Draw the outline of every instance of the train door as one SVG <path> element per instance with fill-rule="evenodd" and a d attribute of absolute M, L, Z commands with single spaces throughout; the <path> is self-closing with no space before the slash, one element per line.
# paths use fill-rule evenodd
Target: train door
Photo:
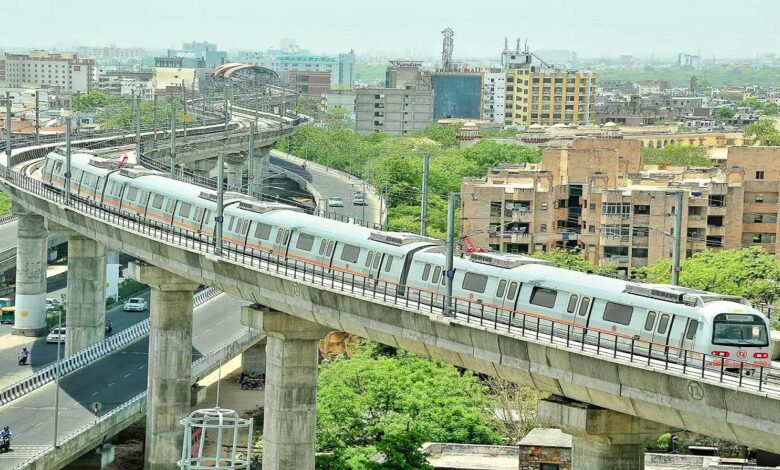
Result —
<path fill-rule="evenodd" d="M 670 334 L 673 321 L 673 316 L 667 313 L 662 312 L 658 312 L 658 317 L 655 328 L 652 335 L 651 346 L 652 356 L 657 357 L 665 356 L 665 347 L 668 343 L 668 339 Z"/>
<path fill-rule="evenodd" d="M 363 271 L 367 274 L 369 278 L 378 279 L 379 275 L 380 268 L 382 264 L 384 253 L 377 251 L 369 250 L 365 260 L 363 264 Z"/>
<path fill-rule="evenodd" d="M 574 294 L 572 294 L 569 299 L 569 303 L 567 306 L 568 321 L 572 321 L 572 337 L 584 337 L 587 331 L 588 324 L 593 302 L 593 298 L 588 296 L 580 296 L 576 300 L 576 302 L 572 307 L 572 297 L 578 297 Z M 570 311 L 573 306 L 574 310 Z"/>
<path fill-rule="evenodd" d="M 691 353 L 694 349 L 694 343 L 699 324 L 698 320 L 684 317 L 677 317 L 670 334 L 669 347 L 670 345 L 669 357 L 681 361 L 683 353 L 687 354 L 689 360 L 692 356 Z"/>

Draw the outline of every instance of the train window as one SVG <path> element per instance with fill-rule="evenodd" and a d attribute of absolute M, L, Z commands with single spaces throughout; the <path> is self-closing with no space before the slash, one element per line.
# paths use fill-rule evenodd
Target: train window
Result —
<path fill-rule="evenodd" d="M 162 195 L 156 194 L 155 194 L 153 199 L 152 202 L 152 207 L 156 209 L 162 209 L 163 202 L 164 198 Z"/>
<path fill-rule="evenodd" d="M 296 248 L 307 251 L 311 251 L 314 241 L 314 237 L 310 235 L 302 233 L 299 233 L 297 242 L 296 243 Z"/>
<path fill-rule="evenodd" d="M 578 299 L 578 295 L 571 295 L 567 306 L 567 312 L 570 313 L 574 313 L 576 309 Z"/>
<path fill-rule="evenodd" d="M 662 314 L 659 321 L 658 325 L 657 330 L 656 330 L 658 334 L 665 334 L 667 330 L 668 325 L 670 316 L 667 314 Z"/>
<path fill-rule="evenodd" d="M 256 239 L 268 240 L 270 239 L 272 227 L 270 225 L 262 223 L 258 223 L 255 229 L 254 235 Z"/>
<path fill-rule="evenodd" d="M 511 301 L 512 300 L 514 300 L 517 294 L 518 288 L 518 283 L 516 282 L 511 282 L 509 286 L 509 288 L 507 292 L 507 299 Z"/>
<path fill-rule="evenodd" d="M 698 326 L 698 321 L 696 320 L 691 319 L 688 324 L 685 337 L 689 340 L 693 340 L 696 334 L 696 333 Z"/>
<path fill-rule="evenodd" d="M 183 202 L 180 204 L 179 211 L 179 216 L 183 218 L 189 218 L 191 213 L 192 207 L 193 206 L 189 203 Z"/>
<path fill-rule="evenodd" d="M 281 244 L 283 237 L 284 230 L 280 228 L 277 230 L 277 234 L 275 243 L 277 244 Z"/>
<path fill-rule="evenodd" d="M 444 268 L 442 268 L 443 274 L 441 278 L 441 285 L 444 286 L 446 285 L 446 282 L 445 282 L 447 278 L 446 271 Z"/>
<path fill-rule="evenodd" d="M 580 303 L 580 307 L 579 310 L 578 315 L 583 316 L 587 315 L 589 310 L 590 302 L 591 299 L 588 297 L 583 297 Z"/>
<path fill-rule="evenodd" d="M 431 282 L 435 284 L 439 282 L 441 273 L 441 268 L 440 266 L 436 266 L 433 272 L 432 279 L 431 277 Z"/>
<path fill-rule="evenodd" d="M 195 212 L 195 221 L 198 222 L 202 221 L 204 210 L 203 208 L 197 208 Z"/>
<path fill-rule="evenodd" d="M 386 260 L 385 271 L 388 272 L 391 270 L 392 262 L 393 264 L 393 258 L 395 257 L 387 255 Z"/>
<path fill-rule="evenodd" d="M 324 254 L 327 243 L 327 242 L 324 238 L 321 242 L 319 249 L 319 255 L 323 255 Z"/>
<path fill-rule="evenodd" d="M 126 199 L 129 201 L 135 201 L 135 200 L 137 196 L 138 192 L 137 188 L 133 187 L 130 187 L 127 192 L 126 195 Z"/>
<path fill-rule="evenodd" d="M 328 257 L 330 257 L 332 255 L 334 248 L 334 243 L 333 241 L 329 241 L 327 246 L 326 255 Z"/>
<path fill-rule="evenodd" d="M 484 275 L 469 272 L 465 272 L 464 279 L 463 278 L 462 288 L 470 291 L 484 294 L 488 278 L 488 277 Z"/>
<path fill-rule="evenodd" d="M 633 312 L 633 307 L 621 304 L 611 302 L 607 302 L 604 311 L 603 320 L 624 325 L 630 325 Z"/>
<path fill-rule="evenodd" d="M 246 220 L 242 220 L 241 223 L 240 233 L 242 236 L 247 234 L 249 228 L 250 222 Z"/>
<path fill-rule="evenodd" d="M 373 251 L 369 251 L 368 256 L 367 254 L 366 260 L 364 266 L 370 268 L 371 266 L 372 261 L 373 257 Z"/>
<path fill-rule="evenodd" d="M 503 297 L 504 293 L 505 293 L 506 287 L 507 282 L 504 280 L 500 280 L 496 293 L 496 297 L 500 298 Z"/>
<path fill-rule="evenodd" d="M 176 202 L 175 201 L 172 197 L 168 201 L 165 211 L 169 213 L 172 213 L 174 210 Z"/>
<path fill-rule="evenodd" d="M 352 245 L 344 244 L 342 248 L 341 259 L 348 262 L 353 263 L 357 263 L 359 258 L 360 248 Z"/>
<path fill-rule="evenodd" d="M 557 297 L 557 292 L 556 290 L 540 287 L 534 287 L 531 294 L 530 301 L 531 304 L 541 306 L 548 308 L 553 308 L 555 304 Z"/>
<path fill-rule="evenodd" d="M 375 255 L 374 259 L 373 268 L 375 270 L 379 269 L 381 262 L 382 256 L 380 255 L 382 254 L 377 252 Z"/>
<path fill-rule="evenodd" d="M 656 316 L 657 318 L 657 313 L 654 311 L 649 311 L 646 317 L 646 320 L 644 326 L 644 330 L 647 331 L 652 331 L 655 324 Z"/>
<path fill-rule="evenodd" d="M 230 222 L 228 225 L 228 231 L 233 231 L 234 223 L 236 222 L 237 218 L 232 216 L 230 218 Z"/>
<path fill-rule="evenodd" d="M 422 279 L 423 281 L 427 281 L 430 274 L 431 266 L 430 264 L 426 264 L 423 269 L 422 275 Z"/>
<path fill-rule="evenodd" d="M 287 245 L 290 239 L 290 233 L 291 233 L 289 229 L 284 229 L 283 241 L 283 245 Z"/>

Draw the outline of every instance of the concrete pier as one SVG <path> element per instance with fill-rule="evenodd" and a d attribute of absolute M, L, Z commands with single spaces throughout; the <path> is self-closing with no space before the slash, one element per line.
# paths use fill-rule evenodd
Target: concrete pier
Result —
<path fill-rule="evenodd" d="M 26 211 L 20 206 L 14 203 L 12 209 L 18 220 L 17 229 L 17 245 L 15 303 L 16 307 L 15 322 L 12 333 L 16 335 L 29 336 L 42 336 L 48 333 L 45 310 L 47 257 L 47 240 L 48 234 L 43 217 Z"/>
<path fill-rule="evenodd" d="M 104 339 L 105 315 L 106 263 L 106 255 L 104 246 L 92 239 L 71 233 L 68 240 L 67 303 L 67 322 L 65 346 L 65 357 L 70 356 Z"/>
<path fill-rule="evenodd" d="M 566 433 L 572 435 L 572 468 L 593 469 L 608 468 L 612 470 L 641 470 L 645 468 L 645 442 L 671 430 L 668 426 L 650 421 L 634 416 L 555 396 L 539 401 L 539 418 L 561 428 Z"/>
<path fill-rule="evenodd" d="M 273 147 L 261 147 L 255 149 L 252 159 L 248 167 L 252 169 L 252 174 L 249 175 L 249 184 L 248 193 L 253 196 L 259 199 L 261 196 L 262 189 L 266 184 L 268 182 L 263 180 L 268 177 L 270 159 L 270 152 Z"/>
<path fill-rule="evenodd" d="M 233 154 L 225 156 L 224 160 L 226 167 L 227 186 L 232 190 L 237 190 L 241 188 L 243 183 L 243 171 L 246 158 L 239 154 Z"/>
<path fill-rule="evenodd" d="M 266 351 L 267 339 L 263 339 L 243 352 L 241 357 L 242 361 L 242 371 L 249 375 L 254 374 L 256 377 L 266 373 Z"/>
<path fill-rule="evenodd" d="M 316 402 L 318 353 L 318 343 L 329 330 L 318 325 L 287 314 L 254 306 L 242 308 L 242 322 L 267 334 L 267 353 L 264 426 L 263 431 L 264 443 L 263 468 L 267 470 L 286 470 L 290 469 L 309 470 L 314 469 L 315 458 Z"/>
<path fill-rule="evenodd" d="M 178 422 L 189 413 L 191 397 L 192 333 L 193 294 L 197 284 L 157 267 L 142 264 L 130 263 L 126 275 L 151 287 L 149 350 L 147 416 L 145 451 L 145 470 L 176 469 L 176 461 L 181 458 L 183 429 Z"/>

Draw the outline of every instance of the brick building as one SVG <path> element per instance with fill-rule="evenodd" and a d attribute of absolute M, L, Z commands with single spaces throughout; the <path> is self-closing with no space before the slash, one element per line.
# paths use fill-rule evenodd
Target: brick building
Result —
<path fill-rule="evenodd" d="M 780 148 L 760 147 L 730 147 L 725 166 L 712 168 L 652 167 L 640 168 L 640 142 L 636 140 L 581 139 L 573 142 L 569 148 L 544 150 L 542 161 L 539 165 L 512 165 L 491 169 L 485 178 L 463 180 L 461 189 L 463 196 L 462 232 L 478 245 L 496 251 L 527 253 L 563 248 L 580 248 L 591 262 L 612 264 L 627 272 L 672 255 L 675 192 L 683 191 L 682 254 L 684 258 L 707 248 L 732 248 L 760 246 L 771 252 L 779 253 L 777 242 L 780 183 Z"/>
<path fill-rule="evenodd" d="M 548 428 L 534 428 L 519 442 L 519 470 L 572 470 L 572 436 L 564 433 L 560 429 Z"/>

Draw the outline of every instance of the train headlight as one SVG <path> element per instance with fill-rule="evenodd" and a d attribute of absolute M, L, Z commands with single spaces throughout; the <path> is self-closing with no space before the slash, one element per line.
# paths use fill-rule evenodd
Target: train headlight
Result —
<path fill-rule="evenodd" d="M 715 356 L 722 357 L 726 358 L 730 356 L 730 353 L 727 351 L 713 351 L 712 350 L 711 355 Z"/>
<path fill-rule="evenodd" d="M 769 356 L 769 354 L 765 352 L 758 352 L 753 354 L 753 358 L 758 359 L 767 359 Z"/>

